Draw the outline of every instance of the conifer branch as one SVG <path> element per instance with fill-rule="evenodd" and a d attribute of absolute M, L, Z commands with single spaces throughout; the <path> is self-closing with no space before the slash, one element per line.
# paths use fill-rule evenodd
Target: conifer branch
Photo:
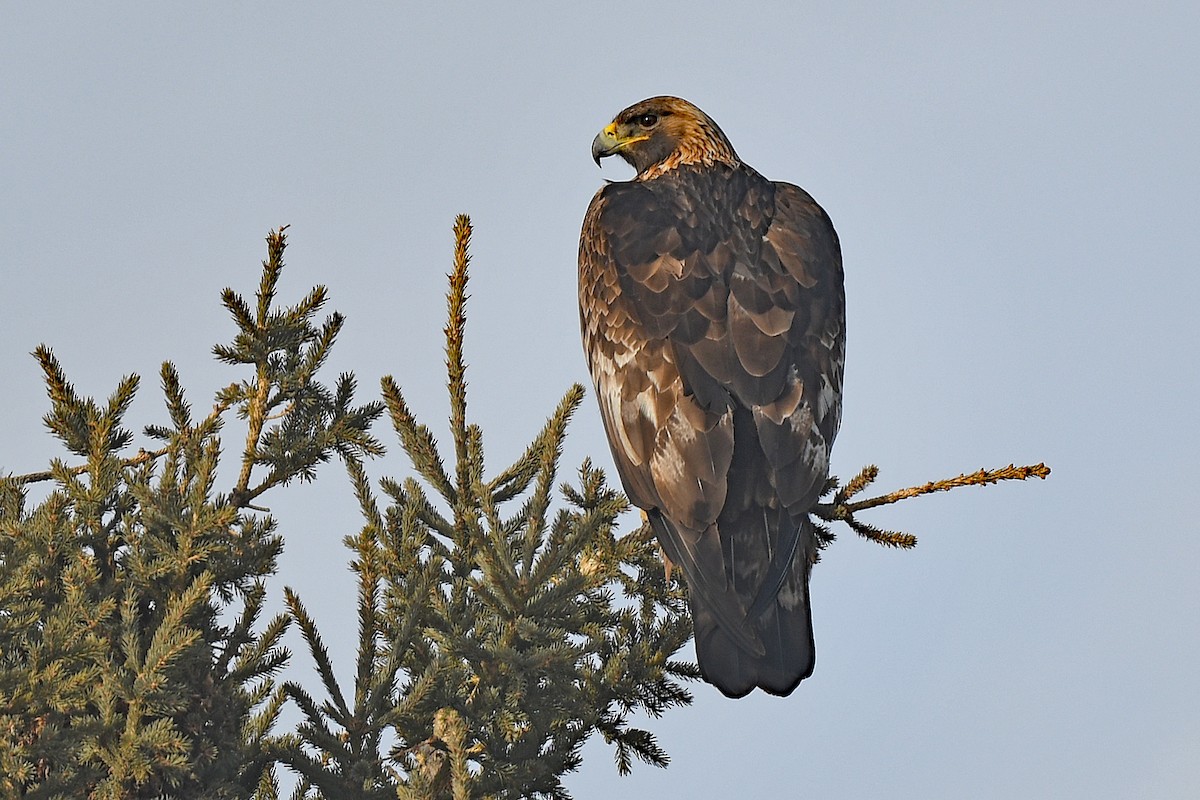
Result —
<path fill-rule="evenodd" d="M 400 388 L 390 374 L 381 380 L 382 393 L 395 430 L 400 438 L 402 446 L 412 461 L 416 470 L 424 477 L 445 497 L 453 502 L 457 494 L 447 474 L 438 449 L 436 440 L 426 426 L 417 423 L 406 403 Z"/>
<path fill-rule="evenodd" d="M 248 422 L 248 428 L 239 476 L 233 494 L 236 504 L 240 505 L 254 498 L 248 489 L 268 411 L 267 405 L 271 384 L 267 356 L 270 350 L 260 345 L 256 350 L 256 373 L 254 386 L 245 409 Z M 252 320 L 248 314 L 235 313 L 235 318 L 244 325 L 242 334 L 265 333 L 268 327 L 271 308 L 279 278 L 284 265 L 283 254 L 286 247 L 286 225 L 268 233 L 268 259 L 263 262 L 263 273 L 258 294 L 257 313 Z M 244 308 L 246 304 L 227 288 L 224 294 L 227 306 L 233 311 L 235 299 L 239 307 Z"/>
<path fill-rule="evenodd" d="M 267 234 L 268 257 L 263 263 L 263 272 L 254 309 L 232 289 L 224 289 L 222 300 L 240 330 L 232 344 L 215 346 L 212 351 L 225 363 L 254 367 L 254 379 L 230 385 L 218 395 L 221 402 L 238 406 L 238 414 L 248 422 L 238 478 L 228 497 L 234 507 L 267 511 L 251 502 L 269 490 L 294 480 L 314 480 L 317 466 L 336 454 L 344 460 L 383 454 L 383 446 L 368 432 L 371 425 L 383 412 L 383 403 L 373 402 L 357 408 L 352 405 L 355 383 L 352 375 L 341 375 L 334 391 L 316 380 L 344 323 L 344 316 L 334 312 L 318 327 L 312 319 L 329 299 L 325 286 L 314 287 L 298 304 L 284 308 L 274 307 L 287 241 L 285 226 Z M 254 470 L 265 466 L 266 475 L 254 481 Z"/>
<path fill-rule="evenodd" d="M 176 425 L 193 430 L 206 431 L 228 411 L 230 403 L 222 401 L 217 402 L 206 419 L 193 429 L 184 421 L 189 420 L 173 365 L 168 362 L 164 364 L 164 389 L 167 395 L 168 408 Z M 170 446 L 148 451 L 140 447 L 137 454 L 120 462 L 122 467 L 136 467 L 152 462 L 168 454 Z M 59 473 L 54 470 L 45 470 L 36 472 L 7 477 L 0 480 L 7 481 L 20 485 L 54 480 Z M 156 438 L 165 439 L 170 437 L 170 430 L 157 426 L 147 426 L 146 433 Z M 87 472 L 93 467 L 89 463 L 65 468 L 65 475 L 77 476 Z"/>
<path fill-rule="evenodd" d="M 453 269 L 448 277 L 449 287 L 447 293 L 448 322 L 444 329 L 446 361 L 451 412 L 450 424 L 455 446 L 456 464 L 460 466 L 457 480 L 459 492 L 463 490 L 469 480 L 462 470 L 467 464 L 466 417 L 466 368 L 463 350 L 466 320 L 465 308 L 468 297 L 466 290 L 469 278 L 468 268 L 470 261 L 469 247 L 472 228 L 469 217 L 460 214 L 455 220 L 454 229 L 455 246 Z"/>
<path fill-rule="evenodd" d="M 313 621 L 296 593 L 289 586 L 284 589 L 286 604 L 291 617 L 296 621 L 313 656 L 323 684 L 329 696 L 336 713 L 345 718 L 350 716 L 349 708 L 334 674 L 330 655 Z"/>
<path fill-rule="evenodd" d="M 668 757 L 649 732 L 629 726 L 629 716 L 643 711 L 654 716 L 692 701 L 683 684 L 700 676 L 694 665 L 672 659 L 692 634 L 681 586 L 666 584 L 652 536 L 618 538 L 618 518 L 628 503 L 589 462 L 579 470 L 578 485 L 554 489 L 566 429 L 585 392 L 572 386 L 523 455 L 496 476 L 485 475 L 483 431 L 468 419 L 464 347 L 470 224 L 463 216 L 456 219 L 454 271 L 448 276 L 445 352 L 452 442 L 444 455 L 429 429 L 417 421 L 394 378 L 384 377 L 381 390 L 396 433 L 417 476 L 379 481 L 391 504 L 379 509 L 360 465 L 346 463 L 365 521 L 359 535 L 346 538 L 359 580 L 359 643 L 353 713 L 349 714 L 316 630 L 297 600 L 288 597 L 328 697 L 319 701 L 289 684 L 288 691 L 306 718 L 280 757 L 326 796 L 367 796 L 362 790 L 334 792 L 352 774 L 373 776 L 372 788 L 412 800 L 537 797 L 569 799 L 562 778 L 578 767 L 584 742 L 597 731 L 612 743 L 622 770 L 638 760 L 664 767 Z M 396 742 L 385 759 L 373 759 L 385 728 Z M 319 766 L 305 753 L 323 753 Z M 342 741 L 359 742 L 350 754 Z M 552 510 L 557 493 L 565 507 Z"/>
<path fill-rule="evenodd" d="M 445 744 L 448 756 L 452 794 L 454 800 L 470 800 L 471 777 L 468 765 L 468 750 L 466 743 L 468 736 L 467 726 L 460 715 L 451 708 L 443 708 L 434 717 L 434 737 Z"/>
<path fill-rule="evenodd" d="M 52 480 L 56 478 L 56 473 L 53 469 L 8 477 L 0 480 L 9 481 L 16 484 L 27 484 Z M 138 454 L 122 461 L 121 465 L 125 467 L 138 466 L 155 460 L 168 453 L 168 448 L 163 448 L 152 451 L 139 450 Z M 84 464 L 66 468 L 66 473 L 73 476 L 77 476 L 86 473 L 91 469 L 91 465 Z"/>
<path fill-rule="evenodd" d="M 960 475 L 954 478 L 933 481 L 855 502 L 850 502 L 851 498 L 859 494 L 877 478 L 880 470 L 874 465 L 866 466 L 842 488 L 837 490 L 831 502 L 818 504 L 812 511 L 815 516 L 830 522 L 843 521 L 859 535 L 885 546 L 911 549 L 917 545 L 917 537 L 906 533 L 883 530 L 857 519 L 854 515 L 860 511 L 894 503 L 917 496 L 973 485 L 982 486 L 1009 480 L 1046 479 L 1052 471 L 1043 462 L 1033 465 L 1018 467 L 1014 465 L 992 470 L 981 469 L 973 473 Z M 837 478 L 831 478 L 826 488 L 825 495 L 838 487 Z"/>
<path fill-rule="evenodd" d="M 317 775 L 337 757 L 357 775 L 376 771 L 378 757 L 355 760 L 380 748 L 371 720 L 391 699 L 392 684 L 374 674 L 348 714 L 340 695 L 320 710 L 293 686 L 277 688 L 272 677 L 291 657 L 280 641 L 293 620 L 317 651 L 322 677 L 333 678 L 328 656 L 302 608 L 262 624 L 266 578 L 274 573 L 282 544 L 272 519 L 238 513 L 271 486 L 313 477 L 315 466 L 336 454 L 350 463 L 384 450 L 369 430 L 384 404 L 353 405 L 354 378 L 346 374 L 331 388 L 316 381 L 343 320 L 337 313 L 318 325 L 311 319 L 328 298 L 319 286 L 291 309 L 274 306 L 285 241 L 282 229 L 271 233 L 256 304 L 227 289 L 221 296 L 238 329 L 234 343 L 213 348 L 220 361 L 252 370 L 251 378 L 221 388 L 211 414 L 196 422 L 175 365 L 165 361 L 160 374 L 169 422 L 142 428 L 161 448 L 122 457 L 133 436 L 122 424 L 138 385 L 137 376 L 125 376 L 104 403 L 79 395 L 47 346 L 36 351 L 52 406 L 45 425 L 84 465 L 53 460 L 51 470 L 0 479 L 0 657 L 4 665 L 4 722 L 11 734 L 0 748 L 0 795 L 35 797 L 278 797 L 277 764 L 300 765 Z M 236 487 L 230 496 L 215 492 L 224 417 L 234 407 L 249 424 Z M 338 733 L 312 722 L 299 729 L 318 745 L 319 761 L 286 746 L 298 736 L 272 736 L 283 705 L 290 697 L 307 712 L 333 712 Z M 47 499 L 29 511 L 23 485 L 48 480 L 58 483 Z M 349 790 L 324 794 L 378 800 L 395 794 Z M 312 800 L 314 783 L 301 779 L 296 800 Z M 359 673 L 392 656 L 368 652 Z M 360 696 L 376 703 L 364 716 Z"/>

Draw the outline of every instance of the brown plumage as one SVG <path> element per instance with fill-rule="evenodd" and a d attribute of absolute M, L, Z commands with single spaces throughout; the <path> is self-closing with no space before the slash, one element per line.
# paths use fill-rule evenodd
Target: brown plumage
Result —
<path fill-rule="evenodd" d="M 788 183 L 770 182 L 740 160 L 720 128 L 696 106 L 674 97 L 655 97 L 626 108 L 595 138 L 593 157 L 619 155 L 639 171 L 631 181 L 607 183 L 594 197 L 584 220 L 579 253 L 580 316 L 585 350 L 617 469 L 629 499 L 645 512 L 665 552 L 687 577 L 699 663 L 705 678 L 728 696 L 741 697 L 756 687 L 785 696 L 812 672 L 815 657 L 807 581 L 818 545 L 809 513 L 827 480 L 830 448 L 839 425 L 844 352 L 844 292 L 839 242 L 828 216 L 804 190 Z"/>

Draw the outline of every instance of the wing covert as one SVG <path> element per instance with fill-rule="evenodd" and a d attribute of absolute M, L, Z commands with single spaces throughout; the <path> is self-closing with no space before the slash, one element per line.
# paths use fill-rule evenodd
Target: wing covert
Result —
<path fill-rule="evenodd" d="M 688 577 L 701 664 L 720 665 L 704 673 L 730 695 L 739 697 L 756 684 L 785 695 L 813 668 L 807 582 L 816 543 L 807 515 L 827 480 L 830 448 L 839 425 L 844 352 L 844 297 L 840 247 L 829 217 L 805 191 L 791 184 L 770 182 L 744 164 L 680 166 L 648 179 L 609 184 L 597 193 L 586 215 L 580 245 L 580 309 L 585 348 L 616 466 L 630 501 L 646 510 L 663 546 Z M 725 656 L 723 641 L 742 653 Z"/>

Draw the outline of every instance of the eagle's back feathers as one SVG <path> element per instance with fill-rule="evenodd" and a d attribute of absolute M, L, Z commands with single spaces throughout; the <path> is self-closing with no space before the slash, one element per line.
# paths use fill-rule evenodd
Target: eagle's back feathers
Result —
<path fill-rule="evenodd" d="M 827 480 L 830 449 L 839 424 L 844 351 L 844 293 L 839 241 L 827 215 L 805 191 L 791 184 L 770 182 L 745 164 L 680 165 L 650 178 L 607 184 L 594 198 L 584 221 L 579 254 L 580 308 L 584 345 L 617 469 L 630 500 L 645 511 L 668 557 L 681 568 L 688 582 L 698 658 L 704 677 L 730 696 L 742 696 L 757 686 L 776 694 L 789 694 L 815 664 L 807 581 L 818 543 L 808 515 Z"/>

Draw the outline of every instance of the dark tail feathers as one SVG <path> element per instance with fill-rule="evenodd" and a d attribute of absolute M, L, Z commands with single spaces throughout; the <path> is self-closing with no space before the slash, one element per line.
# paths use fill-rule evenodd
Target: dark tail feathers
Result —
<path fill-rule="evenodd" d="M 766 652 L 761 655 L 751 653 L 738 645 L 706 603 L 704 593 L 691 591 L 689 597 L 693 616 L 698 663 L 705 679 L 729 697 L 740 698 L 757 687 L 773 695 L 788 696 L 804 678 L 812 674 L 815 664 L 815 653 L 808 585 L 810 565 L 803 546 L 795 554 L 772 602 L 754 603 L 764 609 L 760 615 L 745 622 L 757 635 Z M 809 535 L 812 531 L 801 531 L 801 537 Z"/>

